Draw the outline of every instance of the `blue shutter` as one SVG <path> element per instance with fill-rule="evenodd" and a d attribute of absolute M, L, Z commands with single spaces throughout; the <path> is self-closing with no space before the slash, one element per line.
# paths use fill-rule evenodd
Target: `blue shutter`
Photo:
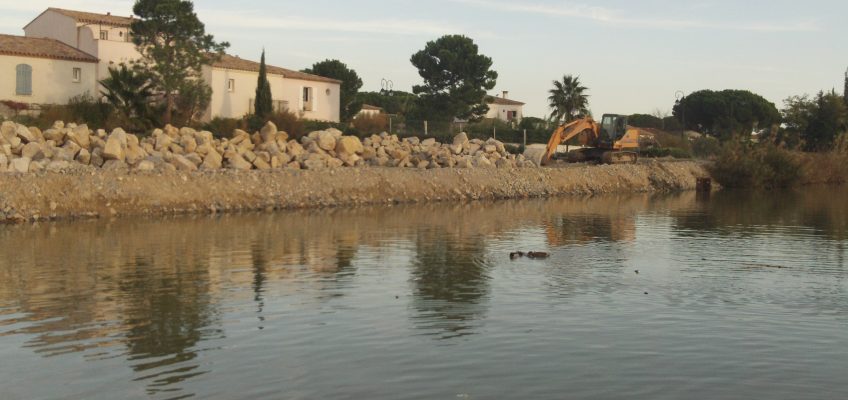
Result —
<path fill-rule="evenodd" d="M 16 66 L 16 95 L 32 95 L 32 66 L 25 64 L 20 64 Z"/>

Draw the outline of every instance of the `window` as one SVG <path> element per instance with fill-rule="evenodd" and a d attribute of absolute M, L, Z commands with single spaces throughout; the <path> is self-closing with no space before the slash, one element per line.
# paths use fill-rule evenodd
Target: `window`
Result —
<path fill-rule="evenodd" d="M 73 82 L 77 83 L 81 82 L 81 68 L 73 68 Z"/>
<path fill-rule="evenodd" d="M 309 87 L 303 87 L 303 104 L 302 111 L 313 111 L 314 107 L 313 106 L 313 88 Z"/>
<path fill-rule="evenodd" d="M 234 92 L 235 90 L 235 83 L 234 79 L 228 79 L 227 88 L 228 92 Z"/>
<path fill-rule="evenodd" d="M 100 33 L 100 39 L 103 40 L 108 40 L 108 31 L 104 30 L 101 30 Z"/>
<path fill-rule="evenodd" d="M 16 95 L 32 95 L 32 66 L 25 64 L 20 64 L 16 66 Z"/>

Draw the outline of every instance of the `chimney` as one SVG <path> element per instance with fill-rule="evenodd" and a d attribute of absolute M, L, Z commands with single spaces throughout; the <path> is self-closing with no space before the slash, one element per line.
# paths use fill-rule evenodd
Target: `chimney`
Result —
<path fill-rule="evenodd" d="M 503 97 L 503 99 L 507 99 L 508 97 L 509 91 L 503 91 L 502 99 Z"/>

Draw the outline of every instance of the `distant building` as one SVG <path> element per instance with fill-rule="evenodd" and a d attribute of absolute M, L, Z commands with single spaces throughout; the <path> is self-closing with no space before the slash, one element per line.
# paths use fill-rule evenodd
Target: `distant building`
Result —
<path fill-rule="evenodd" d="M 96 70 L 98 63 L 97 58 L 59 41 L 51 39 L 6 35 L 0 35 L 0 89 L 0 100 L 9 100 L 21 103 L 50 104 L 65 103 L 69 98 L 87 93 L 96 85 Z"/>
<path fill-rule="evenodd" d="M 361 110 L 357 114 L 357 116 L 373 116 L 385 113 L 383 108 L 367 104 L 363 104 Z"/>
<path fill-rule="evenodd" d="M 489 104 L 489 111 L 486 115 L 486 118 L 495 119 L 499 119 L 506 122 L 520 122 L 523 117 L 523 107 L 525 103 L 509 99 L 508 98 L 509 91 L 504 91 L 502 97 L 496 96 L 487 96 L 486 100 Z"/>
<path fill-rule="evenodd" d="M 0 42 L 0 99 L 35 104 L 64 104 L 71 97 L 87 92 L 95 96 L 100 92 L 99 81 L 108 77 L 108 68 L 140 59 L 141 55 L 132 42 L 130 28 L 135 18 L 55 8 L 49 8 L 24 27 L 25 37 L 3 35 Z M 341 81 L 269 65 L 267 70 L 276 111 L 288 110 L 306 119 L 338 122 L 340 118 L 340 89 Z M 260 63 L 226 55 L 222 59 L 201 70 L 203 78 L 213 91 L 210 107 L 204 115 L 205 121 L 216 117 L 238 118 L 252 112 Z M 7 87 L 16 89 L 2 93 Z"/>

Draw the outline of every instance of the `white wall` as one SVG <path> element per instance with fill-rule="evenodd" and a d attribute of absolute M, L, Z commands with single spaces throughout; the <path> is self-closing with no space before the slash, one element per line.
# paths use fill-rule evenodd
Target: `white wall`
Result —
<path fill-rule="evenodd" d="M 74 19 L 54 11 L 46 11 L 30 23 L 24 30 L 27 37 L 48 38 L 52 38 L 63 42 L 73 47 L 78 48 L 76 22 Z"/>
<path fill-rule="evenodd" d="M 523 118 L 523 106 L 517 105 L 507 105 L 489 104 L 489 110 L 486 116 L 486 118 L 496 119 L 494 118 L 500 119 L 504 121 L 508 121 L 507 116 L 509 111 L 515 111 L 516 113 L 515 121 L 518 122 Z"/>
<path fill-rule="evenodd" d="M 338 122 L 340 118 L 339 84 L 287 79 L 275 74 L 268 74 L 273 101 L 288 101 L 288 109 L 302 118 L 309 119 Z M 204 117 L 205 121 L 216 117 L 227 118 L 240 118 L 251 112 L 251 100 L 255 99 L 255 93 L 259 73 L 218 68 L 203 67 L 203 78 L 212 89 L 213 93 L 209 109 Z M 303 87 L 312 87 L 315 98 L 314 111 L 302 111 L 302 95 Z M 230 78 L 234 80 L 235 86 L 234 91 L 228 92 L 228 82 Z M 325 92 L 330 89 L 330 96 Z"/>
<path fill-rule="evenodd" d="M 216 117 L 227 118 L 240 118 L 249 113 L 251 109 L 251 103 L 255 96 L 258 78 L 258 73 L 254 72 L 217 68 L 203 67 L 203 78 L 212 89 L 213 93 L 209 109 L 205 116 L 206 121 Z M 283 79 L 281 75 L 267 74 L 271 88 L 272 100 L 283 100 L 282 95 Z M 228 82 L 230 78 L 234 80 L 235 86 L 232 92 L 228 91 Z"/>
<path fill-rule="evenodd" d="M 66 104 L 69 98 L 86 93 L 95 94 L 96 86 L 95 74 L 96 64 L 92 63 L 17 56 L 0 55 L 0 100 L 11 100 L 24 103 L 47 104 Z M 26 96 L 16 95 L 16 66 L 23 63 L 32 66 L 32 95 Z M 81 68 L 82 75 L 80 82 L 73 82 L 73 71 L 74 67 Z"/>
<path fill-rule="evenodd" d="M 131 42 L 125 42 L 101 40 L 96 40 L 97 52 L 95 55 L 100 61 L 97 72 L 98 76 L 98 80 L 104 79 L 109 76 L 108 72 L 108 68 L 112 67 L 116 67 L 121 63 L 126 63 L 142 58 L 141 54 L 137 50 L 136 46 Z"/>
<path fill-rule="evenodd" d="M 282 98 L 289 101 L 292 111 L 299 115 L 305 119 L 336 122 L 340 122 L 340 85 L 336 83 L 332 83 L 290 79 L 286 78 Z M 313 111 L 303 111 L 303 99 L 302 95 L 304 86 L 313 88 L 314 102 Z"/>

